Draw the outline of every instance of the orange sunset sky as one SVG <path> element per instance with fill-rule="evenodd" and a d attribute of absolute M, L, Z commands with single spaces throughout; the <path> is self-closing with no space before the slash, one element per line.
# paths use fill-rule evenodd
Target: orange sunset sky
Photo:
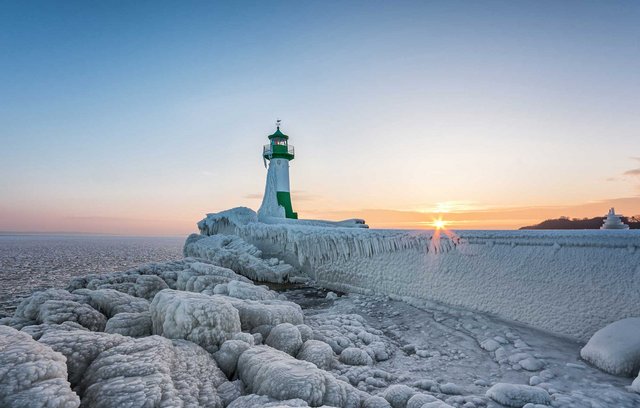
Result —
<path fill-rule="evenodd" d="M 328 219 L 363 218 L 374 228 L 431 228 L 434 218 L 442 217 L 454 229 L 513 229 L 550 218 L 603 216 L 612 205 L 621 215 L 640 215 L 640 8 L 637 2 L 359 2 L 280 2 L 251 4 L 206 2 L 185 7 L 178 3 L 126 2 L 101 6 L 88 3 L 43 2 L 39 8 L 16 2 L 2 10 L 3 56 L 0 70 L 0 232 L 70 232 L 145 235 L 186 234 L 205 214 L 238 206 L 259 207 L 266 175 L 260 152 L 279 117 L 297 153 L 290 170 L 293 207 L 302 218 Z"/>

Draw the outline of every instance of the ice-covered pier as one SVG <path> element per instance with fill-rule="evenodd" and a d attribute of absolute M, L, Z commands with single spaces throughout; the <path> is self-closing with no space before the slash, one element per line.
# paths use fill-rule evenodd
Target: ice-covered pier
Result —
<path fill-rule="evenodd" d="M 281 259 L 326 288 L 369 294 L 381 294 L 405 298 L 413 303 L 421 301 L 436 301 L 494 314 L 503 318 L 522 322 L 547 331 L 585 341 L 595 332 L 609 323 L 627 317 L 640 315 L 640 231 L 460 231 L 455 234 L 435 233 L 431 231 L 373 230 L 354 228 L 335 228 L 294 224 L 269 224 L 258 222 L 255 213 L 248 209 L 235 209 L 210 215 L 198 224 L 203 235 L 227 234 L 236 235 L 260 249 L 264 255 Z"/>

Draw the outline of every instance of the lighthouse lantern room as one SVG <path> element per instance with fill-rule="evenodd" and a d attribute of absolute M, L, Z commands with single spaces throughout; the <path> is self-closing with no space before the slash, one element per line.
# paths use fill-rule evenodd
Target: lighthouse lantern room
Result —
<path fill-rule="evenodd" d="M 278 206 L 283 207 L 286 218 L 297 219 L 297 213 L 293 212 L 290 193 L 289 172 L 289 161 L 294 159 L 294 147 L 288 144 L 289 137 L 280 131 L 280 126 L 281 122 L 279 119 L 276 124 L 278 129 L 272 134 L 267 137 L 271 142 L 263 147 L 263 159 L 266 167 L 269 160 L 269 168 L 268 172 L 272 173 Z M 268 187 L 265 195 L 269 194 Z"/>

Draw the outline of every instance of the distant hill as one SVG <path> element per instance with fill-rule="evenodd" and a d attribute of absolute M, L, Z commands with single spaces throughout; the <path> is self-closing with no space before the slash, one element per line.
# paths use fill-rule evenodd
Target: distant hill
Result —
<path fill-rule="evenodd" d="M 603 224 L 605 217 L 585 218 L 581 219 L 564 217 L 546 220 L 538 224 L 530 226 L 521 227 L 520 230 L 555 230 L 578 229 L 599 229 Z M 622 216 L 621 219 L 625 224 L 629 225 L 630 229 L 640 229 L 640 216 L 626 217 Z"/>

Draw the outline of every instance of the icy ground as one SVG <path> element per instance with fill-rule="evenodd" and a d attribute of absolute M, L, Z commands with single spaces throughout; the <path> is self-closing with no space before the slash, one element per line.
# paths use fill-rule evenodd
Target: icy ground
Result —
<path fill-rule="evenodd" d="M 454 407 L 504 407 L 484 395 L 489 387 L 496 383 L 529 384 L 546 389 L 552 397 L 551 405 L 559 407 L 640 407 L 640 395 L 627 391 L 632 379 L 609 375 L 585 363 L 579 356 L 581 344 L 513 322 L 508 322 L 479 313 L 433 304 L 428 308 L 419 309 L 400 301 L 395 301 L 385 297 L 374 297 L 352 294 L 344 295 L 334 300 L 319 300 L 325 292 L 318 290 L 303 289 L 286 292 L 289 298 L 303 306 L 308 324 L 314 328 L 314 322 L 337 316 L 351 314 L 361 316 L 365 324 L 382 332 L 381 336 L 395 351 L 389 360 L 378 362 L 371 368 L 344 366 L 333 372 L 347 377 L 355 386 L 372 394 L 380 393 L 391 384 L 404 384 L 435 396 Z"/>
<path fill-rule="evenodd" d="M 21 302 L 12 317 L 0 319 L 0 407 L 106 407 L 137 406 L 241 408 L 258 407 L 428 408 L 541 407 L 640 407 L 640 395 L 629 388 L 633 378 L 612 376 L 580 360 L 581 344 L 526 326 L 476 312 L 423 301 L 357 294 L 337 294 L 315 286 L 308 278 L 289 276 L 292 267 L 275 258 L 263 259 L 260 251 L 237 237 L 189 237 L 184 251 L 198 256 L 170 262 L 149 264 L 126 271 L 77 277 L 66 288 L 36 292 Z M 246 277 L 259 277 L 273 282 L 264 287 Z M 600 340 L 594 342 L 594 350 L 607 350 Z M 622 342 L 626 347 L 635 350 L 635 342 Z M 597 360 L 608 361 L 604 353 Z"/>

